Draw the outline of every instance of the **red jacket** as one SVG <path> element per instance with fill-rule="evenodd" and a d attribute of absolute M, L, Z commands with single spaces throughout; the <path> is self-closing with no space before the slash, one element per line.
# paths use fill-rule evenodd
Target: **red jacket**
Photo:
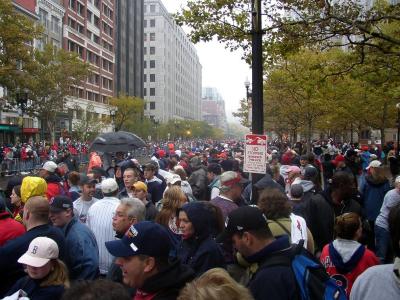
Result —
<path fill-rule="evenodd" d="M 11 218 L 10 214 L 7 212 L 3 212 L 1 213 L 0 214 L 0 246 L 2 246 L 8 241 L 16 238 L 24 234 L 25 232 L 25 227 L 20 223 Z"/>
<path fill-rule="evenodd" d="M 330 256 L 334 255 L 331 251 L 330 244 L 324 246 L 320 258 L 321 263 L 323 264 L 326 269 L 327 273 L 341 285 L 346 291 L 348 297 L 349 297 L 351 289 L 354 283 L 358 276 L 362 273 L 368 268 L 375 265 L 379 264 L 379 260 L 373 252 L 366 248 L 362 256 L 358 261 L 355 266 L 352 270 L 346 273 L 342 272 L 342 273 L 339 272 L 333 262 L 331 261 L 335 259 Z"/>

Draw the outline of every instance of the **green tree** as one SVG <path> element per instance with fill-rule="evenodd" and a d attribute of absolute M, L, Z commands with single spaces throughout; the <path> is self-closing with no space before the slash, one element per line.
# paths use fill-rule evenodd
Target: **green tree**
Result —
<path fill-rule="evenodd" d="M 239 109 L 235 112 L 232 113 L 234 117 L 235 117 L 239 118 L 240 122 L 241 125 L 247 127 L 247 128 L 251 128 L 251 120 L 249 120 L 249 104 L 247 100 L 248 99 L 241 99 L 240 101 L 240 105 Z"/>
<path fill-rule="evenodd" d="M 55 127 L 57 114 L 66 110 L 67 97 L 74 94 L 73 85 L 77 85 L 89 75 L 90 71 L 89 65 L 81 60 L 77 54 L 59 49 L 47 43 L 43 51 L 36 49 L 34 51 L 34 62 L 27 69 L 28 77 L 26 82 L 26 86 L 29 91 L 29 98 L 32 102 L 27 111 L 30 116 L 35 117 L 44 122 L 51 136 L 51 140 L 55 141 Z"/>
<path fill-rule="evenodd" d="M 134 131 L 141 126 L 143 121 L 144 109 L 144 100 L 137 97 L 134 97 L 121 94 L 119 97 L 113 98 L 110 99 L 110 105 L 117 109 L 115 116 L 115 131 L 123 130 Z"/>
<path fill-rule="evenodd" d="M 23 86 L 25 79 L 25 73 L 21 69 L 32 62 L 32 57 L 31 44 L 34 38 L 39 37 L 41 31 L 40 28 L 35 27 L 33 21 L 20 13 L 16 12 L 10 0 L 2 0 L 0 3 L 0 86 L 6 87 L 10 90 Z"/>
<path fill-rule="evenodd" d="M 329 76 L 338 66 L 346 54 L 340 51 L 334 51 L 316 52 L 308 49 L 304 49 L 300 52 L 290 56 L 280 64 L 272 68 L 265 85 L 265 107 L 267 124 L 274 124 L 274 130 L 279 134 L 289 133 L 295 136 L 298 130 L 302 129 L 305 133 L 308 144 L 308 150 L 310 150 L 312 135 L 316 128 L 317 121 L 326 116 L 335 108 L 335 104 L 342 95 L 341 91 L 336 88 L 336 84 L 343 78 L 339 76 L 335 77 Z"/>
<path fill-rule="evenodd" d="M 77 105 L 73 108 L 78 111 L 81 118 L 77 119 L 73 125 L 73 133 L 74 137 L 78 139 L 78 140 L 87 141 L 94 139 L 101 131 L 105 124 L 101 119 L 97 118 L 94 110 L 94 106 L 91 104 L 89 104 L 84 111 L 80 106 Z"/>

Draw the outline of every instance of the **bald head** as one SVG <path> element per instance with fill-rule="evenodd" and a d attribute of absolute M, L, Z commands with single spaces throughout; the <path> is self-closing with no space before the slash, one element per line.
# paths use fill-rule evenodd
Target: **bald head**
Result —
<path fill-rule="evenodd" d="M 31 198 L 29 198 L 24 207 L 24 223 L 30 219 L 36 222 L 38 222 L 47 223 L 49 219 L 49 204 L 48 200 L 44 197 L 40 196 L 36 196 Z"/>

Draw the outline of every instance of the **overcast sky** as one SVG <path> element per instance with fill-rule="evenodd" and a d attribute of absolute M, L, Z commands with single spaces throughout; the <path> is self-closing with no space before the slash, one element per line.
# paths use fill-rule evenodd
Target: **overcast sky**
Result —
<path fill-rule="evenodd" d="M 202 67 L 203 87 L 207 86 L 216 87 L 225 101 L 225 103 L 228 121 L 233 121 L 232 112 L 236 111 L 239 107 L 239 103 L 240 99 L 245 98 L 246 94 L 244 83 L 247 77 L 251 80 L 251 70 L 248 65 L 241 58 L 241 52 L 231 52 L 224 47 L 224 45 L 216 42 L 200 43 L 195 45 Z M 161 0 L 169 12 L 173 13 L 177 11 L 181 6 L 185 4 L 186 0 Z"/>

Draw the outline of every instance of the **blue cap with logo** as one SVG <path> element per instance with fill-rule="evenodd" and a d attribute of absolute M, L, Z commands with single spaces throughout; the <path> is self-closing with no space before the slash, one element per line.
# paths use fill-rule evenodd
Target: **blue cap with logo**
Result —
<path fill-rule="evenodd" d="M 131 226 L 124 235 L 122 239 L 113 241 L 106 242 L 105 245 L 110 254 L 116 257 L 128 257 L 138 255 L 145 255 L 153 257 L 168 257 L 171 249 L 171 241 L 168 233 L 164 227 L 155 223 L 147 221 L 143 221 Z"/>

